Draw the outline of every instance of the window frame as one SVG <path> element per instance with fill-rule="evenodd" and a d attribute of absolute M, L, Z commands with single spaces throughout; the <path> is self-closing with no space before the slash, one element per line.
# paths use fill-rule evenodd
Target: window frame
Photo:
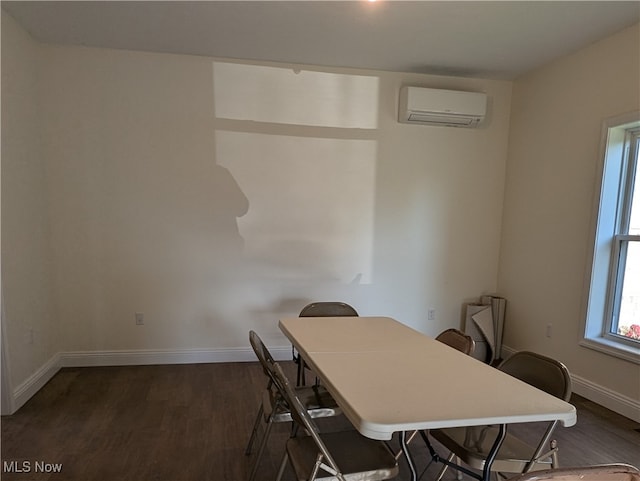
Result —
<path fill-rule="evenodd" d="M 602 130 L 601 145 L 592 221 L 591 256 L 591 267 L 585 289 L 584 327 L 580 341 L 581 345 L 640 364 L 640 342 L 612 332 L 612 327 L 617 326 L 622 288 L 622 278 L 626 264 L 626 251 L 630 242 L 640 242 L 640 235 L 629 235 L 629 227 L 631 208 L 631 195 L 634 185 L 633 172 L 637 172 L 638 152 L 638 144 L 640 140 L 640 111 L 605 120 Z"/>
<path fill-rule="evenodd" d="M 633 235 L 629 234 L 632 207 L 631 203 L 638 167 L 638 146 L 640 142 L 640 126 L 626 129 L 623 151 L 622 175 L 624 175 L 624 183 L 619 190 L 618 203 L 619 208 L 616 214 L 616 231 L 613 237 L 612 267 L 609 282 L 609 289 L 607 302 L 606 319 L 604 336 L 617 342 L 625 342 L 632 346 L 640 346 L 640 341 L 630 339 L 616 333 L 622 296 L 622 287 L 626 265 L 628 247 L 631 242 L 640 242 L 640 235 Z"/>

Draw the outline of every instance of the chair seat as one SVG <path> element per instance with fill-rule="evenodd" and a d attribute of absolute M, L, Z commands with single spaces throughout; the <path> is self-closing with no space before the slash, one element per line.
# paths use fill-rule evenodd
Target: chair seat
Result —
<path fill-rule="evenodd" d="M 331 417 L 341 414 L 341 410 L 329 392 L 323 386 L 317 385 L 312 386 L 303 386 L 295 388 L 296 394 L 312 418 Z M 265 420 L 269 420 L 273 406 L 278 406 L 272 422 L 292 422 L 292 416 L 290 410 L 281 403 L 277 403 L 273 396 L 273 391 L 266 389 L 263 393 L 263 406 L 265 406 L 264 414 Z"/>
<path fill-rule="evenodd" d="M 487 456 L 498 435 L 498 426 L 475 426 L 471 427 L 451 428 L 428 431 L 430 435 L 450 450 L 455 452 L 462 461 L 474 469 L 482 470 Z M 507 433 L 503 443 L 492 466 L 492 471 L 505 472 L 522 472 L 534 453 L 530 445 Z M 551 458 L 538 460 L 532 470 L 547 469 L 551 467 Z"/>
<path fill-rule="evenodd" d="M 346 480 L 353 481 L 365 480 L 370 481 L 380 481 L 395 477 L 398 473 L 398 465 L 394 456 L 382 442 L 366 438 L 356 431 L 348 431 L 320 434 L 321 438 L 332 455 L 343 473 Z M 311 470 L 315 463 L 318 449 L 312 438 L 308 436 L 290 438 L 287 443 L 287 450 L 294 471 L 298 481 L 307 481 L 311 474 Z M 333 481 L 338 478 L 320 470 L 317 481 Z"/>

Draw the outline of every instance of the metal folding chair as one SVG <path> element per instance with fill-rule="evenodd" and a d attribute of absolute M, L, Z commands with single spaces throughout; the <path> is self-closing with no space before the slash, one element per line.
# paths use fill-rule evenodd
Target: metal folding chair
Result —
<path fill-rule="evenodd" d="M 276 481 L 280 481 L 288 464 L 292 466 L 297 480 L 312 481 L 316 480 L 361 481 L 380 481 L 393 478 L 398 475 L 398 465 L 395 458 L 383 442 L 366 438 L 354 430 L 321 434 L 318 428 L 287 379 L 280 365 L 275 363 L 275 375 L 283 396 L 290 407 L 295 422 L 307 433 L 303 436 L 292 437 L 287 441 L 286 448 Z"/>
<path fill-rule="evenodd" d="M 459 329 L 451 328 L 440 333 L 435 339 L 465 354 L 470 355 L 472 354 L 475 348 L 475 342 L 472 337 L 466 334 Z"/>
<path fill-rule="evenodd" d="M 330 301 L 328 302 L 316 302 L 306 305 L 299 314 L 299 317 L 358 317 L 357 311 L 351 306 L 343 302 Z M 296 385 L 300 386 L 306 384 L 305 371 L 308 367 L 304 361 L 292 346 L 293 361 L 298 365 Z"/>
<path fill-rule="evenodd" d="M 453 348 L 467 355 L 473 354 L 475 347 L 475 342 L 472 337 L 466 334 L 462 330 L 451 328 L 442 332 L 436 336 L 436 340 Z M 407 440 L 408 445 L 415 437 L 418 432 L 414 431 L 409 436 Z M 401 450 L 396 453 L 397 460 L 403 454 Z"/>
<path fill-rule="evenodd" d="M 443 462 L 444 465 L 436 480 L 440 480 L 455 456 L 473 469 L 482 470 L 488 454 L 497 436 L 499 425 L 439 429 L 421 433 L 430 451 L 433 460 Z M 561 399 L 568 401 L 571 395 L 571 379 L 567 369 L 561 362 L 532 352 L 522 351 L 514 354 L 502 363 L 498 369 Z M 558 467 L 557 455 L 558 447 L 555 441 L 550 441 L 553 431 L 559 422 L 549 423 L 538 445 L 533 447 L 507 432 L 505 439 L 491 467 L 492 472 L 525 473 L 530 471 Z M 446 447 L 452 454 L 445 460 L 436 453 L 428 439 L 429 435 Z M 453 466 L 471 476 L 478 476 L 466 468 Z M 497 393 L 497 395 L 508 395 L 508 393 Z"/>
<path fill-rule="evenodd" d="M 257 454 L 250 471 L 249 481 L 253 481 L 256 474 L 273 425 L 275 423 L 292 422 L 293 418 L 290 409 L 277 388 L 273 372 L 274 359 L 256 332 L 250 331 L 249 337 L 251 345 L 268 379 L 267 386 L 263 393 L 261 403 L 254 424 L 250 438 L 245 451 L 245 455 L 251 455 L 263 418 L 265 423 L 264 432 L 260 441 Z M 296 394 L 311 418 L 336 416 L 342 413 L 335 401 L 323 386 L 296 387 Z"/>

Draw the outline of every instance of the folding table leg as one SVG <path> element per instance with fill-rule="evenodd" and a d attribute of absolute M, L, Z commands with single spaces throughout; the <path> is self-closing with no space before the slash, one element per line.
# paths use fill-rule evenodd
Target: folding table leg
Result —
<path fill-rule="evenodd" d="M 499 431 L 495 441 L 485 460 L 482 477 L 482 481 L 490 481 L 491 475 L 491 467 L 504 440 L 506 436 L 507 428 L 506 424 L 501 424 L 499 427 Z"/>
<path fill-rule="evenodd" d="M 401 449 L 405 456 L 408 465 L 411 472 L 411 481 L 417 481 L 418 479 L 417 471 L 412 457 L 408 449 L 407 434 L 405 431 L 400 431 L 400 441 Z"/>

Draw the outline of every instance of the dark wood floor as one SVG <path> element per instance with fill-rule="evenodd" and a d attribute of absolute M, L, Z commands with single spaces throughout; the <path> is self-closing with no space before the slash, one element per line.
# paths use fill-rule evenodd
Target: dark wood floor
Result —
<path fill-rule="evenodd" d="M 247 476 L 248 461 L 244 449 L 265 381 L 264 374 L 257 363 L 212 364 L 63 369 L 35 396 L 14 415 L 2 417 L 1 432 L 2 480 L 37 481 L 43 480 L 86 481 L 196 481 L 215 480 L 244 481 Z M 561 447 L 560 457 L 562 464 L 575 466 L 612 462 L 624 462 L 640 465 L 640 425 L 575 395 L 572 401 L 578 409 L 578 424 L 571 428 L 559 428 L 556 436 Z M 274 427 L 274 433 L 258 479 L 273 480 L 288 433 L 286 425 Z M 417 439 L 411 446 L 420 469 L 424 469 L 428 462 L 422 444 Z M 423 479 L 431 479 L 438 468 L 431 465 Z M 346 420 L 331 420 L 331 429 L 340 428 Z M 408 479 L 406 467 L 401 463 L 401 479 Z M 36 472 L 36 469 L 55 470 L 60 467 L 62 472 Z M 524 429 L 523 436 L 530 435 L 529 428 L 515 427 Z M 293 366 L 287 362 L 289 372 L 293 377 Z M 285 479 L 292 480 L 292 473 L 288 471 Z M 447 479 L 454 479 L 453 473 L 448 473 Z"/>

